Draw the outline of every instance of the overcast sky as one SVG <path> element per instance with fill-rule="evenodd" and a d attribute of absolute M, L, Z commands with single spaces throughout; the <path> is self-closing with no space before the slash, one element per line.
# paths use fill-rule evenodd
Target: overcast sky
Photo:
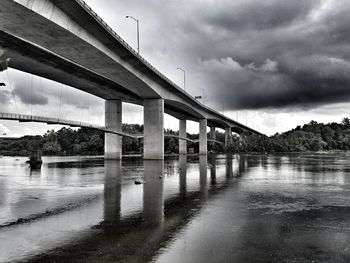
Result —
<path fill-rule="evenodd" d="M 241 122 L 269 134 L 284 131 L 314 120 L 321 122 L 340 122 L 343 116 L 347 116 L 350 108 L 350 48 L 349 44 L 350 2 L 346 0 L 292 0 L 288 1 L 274 0 L 173 0 L 169 1 L 149 0 L 85 0 L 121 37 L 136 49 L 136 27 L 134 21 L 125 18 L 126 14 L 140 19 L 141 42 L 141 54 L 157 68 L 181 87 L 183 79 L 182 72 L 178 71 L 177 66 L 187 69 L 187 91 L 193 95 L 202 95 L 201 87 L 205 90 L 208 105 Z M 8 87 L 1 90 L 0 111 L 40 114 L 103 124 L 103 101 L 65 86 L 11 70 L 8 72 L 14 91 L 14 97 Z M 15 136 L 25 133 L 42 133 L 49 128 L 45 125 L 19 124 L 15 122 L 1 122 L 0 131 Z M 134 123 L 142 122 L 142 108 L 137 106 L 124 105 L 124 122 Z M 166 127 L 176 129 L 178 125 L 175 119 L 166 116 Z M 8 84 L 7 73 L 0 73 L 0 80 Z M 197 131 L 197 124 L 191 123 L 190 131 Z"/>

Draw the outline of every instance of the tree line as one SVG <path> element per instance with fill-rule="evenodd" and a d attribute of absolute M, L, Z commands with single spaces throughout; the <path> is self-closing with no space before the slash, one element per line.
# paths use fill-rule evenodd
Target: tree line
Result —
<path fill-rule="evenodd" d="M 314 121 L 286 132 L 268 137 L 248 134 L 234 135 L 230 144 L 226 148 L 220 144 L 208 143 L 208 152 L 248 153 L 249 152 L 299 152 L 329 150 L 350 150 L 350 122 L 349 118 L 344 118 L 341 123 L 331 123 L 325 124 Z M 45 155 L 99 155 L 104 153 L 104 132 L 87 128 L 73 129 L 64 127 L 57 131 L 49 130 L 42 136 L 26 136 L 15 139 L 8 139 L 4 138 L 0 139 L 0 155 L 16 156 L 29 156 L 31 152 L 39 150 Z M 123 137 L 123 154 L 141 154 L 143 151 L 143 139 L 136 139 Z M 178 153 L 178 139 L 169 137 L 165 137 L 165 153 L 168 154 Z M 122 131 L 131 134 L 143 134 L 143 125 L 133 124 L 123 124 Z M 188 148 L 191 152 L 198 153 L 199 144 L 188 142 Z M 216 130 L 216 139 L 224 143 L 225 134 Z M 193 140 L 198 139 L 198 134 L 187 134 L 187 137 Z M 168 129 L 164 133 L 177 135 L 179 133 L 172 130 Z"/>
<path fill-rule="evenodd" d="M 297 152 L 331 150 L 343 150 L 345 151 L 350 150 L 350 122 L 349 118 L 344 118 L 341 123 L 331 123 L 325 124 L 312 121 L 302 126 L 297 126 L 296 128 L 286 132 L 268 137 L 267 136 L 263 137 L 254 135 L 250 135 L 234 136 L 233 140 L 227 149 L 228 152 Z"/>
<path fill-rule="evenodd" d="M 34 151 L 41 151 L 43 155 L 99 155 L 104 153 L 104 132 L 87 128 L 73 129 L 64 127 L 57 131 L 49 130 L 42 136 L 26 136 L 14 139 L 8 139 L 4 138 L 0 139 L 0 155 L 15 156 L 28 156 Z M 143 151 L 143 139 L 135 139 L 127 137 L 123 137 L 122 149 L 124 154 L 141 154 Z M 165 153 L 168 154 L 178 153 L 178 139 L 169 137 L 165 137 Z M 133 124 L 123 124 L 122 131 L 129 134 L 143 134 L 143 125 Z M 198 152 L 198 143 L 194 143 L 188 142 L 188 149 L 192 148 L 194 152 Z M 211 151 L 222 151 L 225 149 L 219 146 L 209 145 Z M 198 134 L 187 134 L 188 138 L 193 139 L 198 139 Z M 178 135 L 178 132 L 168 129 L 164 133 L 169 134 Z M 224 134 L 217 132 L 217 137 L 222 140 L 224 139 Z"/>

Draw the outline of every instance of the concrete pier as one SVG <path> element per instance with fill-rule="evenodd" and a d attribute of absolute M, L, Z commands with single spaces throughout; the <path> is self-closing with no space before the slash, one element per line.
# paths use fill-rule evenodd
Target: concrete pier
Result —
<path fill-rule="evenodd" d="M 144 150 L 143 148 L 144 154 L 144 159 L 156 160 L 160 160 L 164 159 L 164 99 L 145 99 L 144 102 Z"/>
<path fill-rule="evenodd" d="M 33 169 L 37 169 L 41 168 L 42 162 L 42 152 L 39 150 L 37 150 L 32 152 L 28 162 L 30 164 L 30 168 Z"/>
<path fill-rule="evenodd" d="M 105 105 L 105 124 L 106 128 L 114 131 L 121 132 L 122 130 L 122 104 L 121 100 L 106 100 Z M 118 135 L 107 133 L 105 133 L 105 159 L 110 160 L 118 160 L 122 158 L 122 137 Z"/>
<path fill-rule="evenodd" d="M 207 119 L 201 119 L 199 122 L 199 154 L 204 155 L 208 154 L 207 153 Z"/>
<path fill-rule="evenodd" d="M 187 136 L 186 127 L 187 127 L 185 119 L 180 119 L 179 122 L 179 136 L 182 137 L 186 138 Z M 187 141 L 185 140 L 179 140 L 179 153 L 180 155 L 187 154 Z"/>
<path fill-rule="evenodd" d="M 225 134 L 225 147 L 228 147 L 232 141 L 232 132 L 231 127 L 227 128 L 226 127 Z"/>

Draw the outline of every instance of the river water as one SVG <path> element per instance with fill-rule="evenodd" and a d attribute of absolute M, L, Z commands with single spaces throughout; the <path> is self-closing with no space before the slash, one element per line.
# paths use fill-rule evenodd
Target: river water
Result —
<path fill-rule="evenodd" d="M 195 157 L 174 157 L 161 161 L 144 161 L 139 158 L 125 157 L 122 162 L 105 161 L 100 157 L 45 157 L 41 170 L 30 170 L 24 158 L 0 157 L 0 262 L 220 262 L 350 262 L 350 153 L 327 154 L 246 155 Z"/>

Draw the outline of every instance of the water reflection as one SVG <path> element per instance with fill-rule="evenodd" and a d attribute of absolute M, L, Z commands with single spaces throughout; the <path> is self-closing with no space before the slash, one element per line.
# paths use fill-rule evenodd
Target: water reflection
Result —
<path fill-rule="evenodd" d="M 325 240 L 325 231 L 332 239 L 336 250 L 350 238 L 344 230 L 350 223 L 348 219 L 350 196 L 349 178 L 350 172 L 347 156 L 335 158 L 327 156 L 303 155 L 278 156 L 268 155 L 222 156 L 201 156 L 196 158 L 181 156 L 177 159 L 167 159 L 163 161 L 143 161 L 139 159 L 123 159 L 123 163 L 112 161 L 95 161 L 88 165 L 89 161 L 78 163 L 70 162 L 44 165 L 40 175 L 29 177 L 29 171 L 16 167 L 0 168 L 0 188 L 6 192 L 0 192 L 0 198 L 10 201 L 0 203 L 2 217 L 18 215 L 20 209 L 23 219 L 29 210 L 44 216 L 26 223 L 20 222 L 12 227 L 0 229 L 0 261 L 57 262 L 145 262 L 149 261 L 170 262 L 231 262 L 251 262 L 258 258 L 266 262 L 277 262 L 285 255 L 289 258 L 294 258 L 291 252 L 315 246 L 314 240 Z M 316 245 L 316 249 L 329 252 L 323 241 Z M 58 206 L 56 213 L 46 214 L 45 209 Z M 2 176 L 17 171 L 18 176 Z M 143 185 L 135 185 L 134 180 L 143 181 Z M 29 194 L 34 195 L 40 199 L 28 199 Z M 297 242 L 302 234 L 304 243 Z M 73 205 L 64 210 L 67 203 Z M 287 253 L 284 247 L 292 251 Z"/>
<path fill-rule="evenodd" d="M 207 163 L 208 165 L 207 156 L 205 155 L 200 155 L 199 159 L 200 181 L 200 189 L 203 199 L 206 199 L 208 195 L 208 190 L 207 186 L 208 182 L 207 173 Z"/>
<path fill-rule="evenodd" d="M 160 224 L 163 220 L 164 208 L 163 204 L 164 198 L 163 192 L 164 172 L 164 160 L 144 160 L 144 181 L 145 181 L 143 189 L 143 217 L 145 221 L 149 224 Z"/>
<path fill-rule="evenodd" d="M 248 159 L 247 155 L 240 155 L 239 158 L 239 172 L 238 176 L 239 176 L 245 172 L 247 170 L 248 166 Z"/>
<path fill-rule="evenodd" d="M 121 216 L 121 191 L 122 187 L 121 180 L 122 175 L 121 166 L 121 161 L 106 160 L 104 164 L 105 171 L 104 194 L 104 220 L 107 222 L 115 221 L 119 221 Z"/>
<path fill-rule="evenodd" d="M 210 180 L 211 185 L 215 185 L 216 183 L 216 156 L 212 155 L 209 156 L 210 171 L 210 175 L 211 181 Z"/>
<path fill-rule="evenodd" d="M 186 196 L 187 188 L 187 155 L 179 155 L 179 187 L 180 195 L 182 196 Z"/>
<path fill-rule="evenodd" d="M 233 177 L 233 163 L 234 159 L 233 161 L 232 156 L 228 155 L 226 157 L 226 178 L 228 179 Z"/>
<path fill-rule="evenodd" d="M 130 171 L 127 164 L 124 169 L 120 162 L 110 161 L 104 161 L 103 193 L 104 197 L 102 215 L 103 221 L 91 228 L 82 221 L 79 223 L 84 230 L 84 234 L 80 231 L 75 230 L 70 232 L 70 236 L 77 236 L 64 245 L 59 245 L 59 250 L 51 249 L 53 243 L 42 246 L 41 254 L 31 258 L 28 262 L 65 261 L 83 261 L 89 258 L 95 259 L 97 250 L 104 256 L 104 260 L 117 261 L 131 261 L 130 254 L 134 261 L 146 261 L 151 259 L 159 249 L 170 241 L 180 228 L 186 225 L 200 210 L 203 203 L 217 192 L 209 192 L 208 181 L 208 162 L 205 155 L 196 160 L 188 160 L 185 156 L 181 156 L 179 160 L 166 160 L 167 167 L 176 167 L 180 169 L 169 169 L 170 175 L 164 176 L 164 161 L 143 161 L 143 185 L 136 185 L 127 176 Z M 143 192 L 142 201 L 142 210 L 136 210 L 126 217 L 121 215 L 121 211 L 125 210 L 131 197 L 141 191 Z M 197 173 L 199 184 L 195 187 L 188 189 L 187 180 L 188 165 L 187 161 L 198 164 Z M 178 182 L 178 194 L 164 196 L 164 186 Z M 226 166 L 226 162 L 222 162 L 224 169 L 215 170 L 215 178 L 225 179 L 227 174 L 233 173 L 226 171 L 226 167 L 232 168 L 232 165 Z M 215 160 L 210 160 L 213 164 L 211 171 L 218 166 Z M 175 181 L 171 179 L 177 171 L 179 178 Z M 56 240 L 62 242 L 65 238 L 56 235 Z M 60 168 L 51 165 L 52 169 L 65 169 L 63 164 Z M 63 172 L 55 171 L 54 179 Z M 60 232 L 67 233 L 61 225 Z M 74 215 L 69 212 L 64 218 Z M 63 181 L 57 180 L 60 186 Z M 70 180 L 66 173 L 66 180 Z M 100 218 L 97 212 L 95 217 Z"/>

